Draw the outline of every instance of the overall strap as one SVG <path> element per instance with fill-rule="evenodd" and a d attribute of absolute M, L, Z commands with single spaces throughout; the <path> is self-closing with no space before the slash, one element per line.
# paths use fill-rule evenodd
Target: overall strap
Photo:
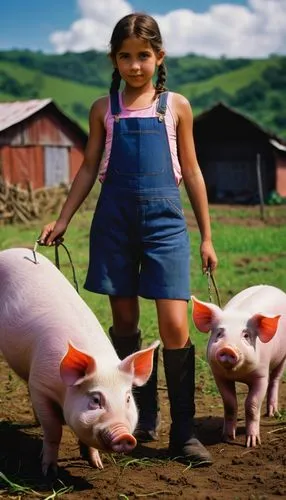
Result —
<path fill-rule="evenodd" d="M 117 115 L 117 118 L 121 111 L 119 100 L 119 94 L 118 92 L 114 92 L 110 94 L 111 112 L 112 115 L 116 117 Z"/>
<path fill-rule="evenodd" d="M 167 106 L 168 92 L 162 92 L 159 96 L 159 98 L 157 106 L 157 114 L 159 115 L 159 119 L 164 119 L 164 117 L 166 113 Z"/>

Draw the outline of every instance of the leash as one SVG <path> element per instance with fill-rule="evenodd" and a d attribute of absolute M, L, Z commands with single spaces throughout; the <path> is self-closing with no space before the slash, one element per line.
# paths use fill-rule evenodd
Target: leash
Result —
<path fill-rule="evenodd" d="M 213 302 L 212 297 L 211 289 L 213 284 L 214 289 L 216 294 L 217 302 L 220 308 L 221 308 L 221 301 L 220 296 L 216 282 L 214 276 L 209 268 L 205 273 L 207 277 L 208 283 L 208 288 L 209 298 L 210 302 Z"/>
<path fill-rule="evenodd" d="M 72 269 L 74 286 L 78 294 L 79 294 L 79 288 L 78 283 L 76 277 L 75 269 L 72 260 L 71 255 L 68 249 L 67 248 L 65 244 L 64 246 L 63 240 L 60 239 L 55 241 L 55 264 L 59 271 L 60 269 L 59 248 L 61 245 L 65 250 L 66 252 Z M 39 239 L 37 239 L 32 250 L 35 264 L 38 264 L 36 253 L 38 245 L 41 246 L 46 246 L 42 244 L 41 243 Z"/>

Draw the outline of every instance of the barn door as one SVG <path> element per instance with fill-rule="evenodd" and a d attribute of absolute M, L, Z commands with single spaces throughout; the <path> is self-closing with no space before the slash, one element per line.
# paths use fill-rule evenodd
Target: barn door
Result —
<path fill-rule="evenodd" d="M 56 186 L 62 183 L 69 184 L 69 160 L 68 149 L 63 147 L 56 147 L 47 146 L 45 149 L 45 186 Z"/>

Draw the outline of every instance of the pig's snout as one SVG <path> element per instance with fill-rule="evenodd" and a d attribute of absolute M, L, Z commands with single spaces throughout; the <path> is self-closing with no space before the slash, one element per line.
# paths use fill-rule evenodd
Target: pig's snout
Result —
<path fill-rule="evenodd" d="M 135 447 L 137 443 L 137 442 L 134 436 L 128 433 L 123 433 L 125 434 L 120 435 L 116 440 L 111 443 L 112 448 L 114 452 L 121 453 L 128 453 L 132 451 Z"/>
<path fill-rule="evenodd" d="M 111 428 L 103 430 L 101 434 L 101 437 L 106 447 L 110 450 L 114 452 L 121 453 L 128 453 L 132 451 L 136 447 L 137 443 L 136 439 L 133 435 L 129 433 L 126 427 L 121 425 L 118 425 Z"/>
<path fill-rule="evenodd" d="M 226 368 L 232 369 L 232 368 L 236 366 L 239 360 L 239 356 L 238 354 L 232 347 L 228 346 L 224 346 L 219 349 L 216 354 L 216 359 L 219 364 Z"/>

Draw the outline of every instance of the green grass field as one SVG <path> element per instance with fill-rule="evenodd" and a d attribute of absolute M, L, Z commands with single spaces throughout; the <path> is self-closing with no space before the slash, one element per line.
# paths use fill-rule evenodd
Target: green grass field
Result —
<path fill-rule="evenodd" d="M 219 259 L 219 267 L 216 273 L 216 280 L 223 305 L 234 294 L 249 286 L 263 283 L 274 285 L 286 290 L 285 258 L 286 254 L 286 207 L 266 207 L 265 212 L 265 223 L 260 220 L 259 207 L 210 206 L 210 210 L 212 221 L 213 239 Z M 86 292 L 83 288 L 88 259 L 88 247 L 89 229 L 93 212 L 83 207 L 73 219 L 65 236 L 65 243 L 71 254 L 75 268 L 80 294 L 96 314 L 106 331 L 111 323 L 111 314 L 107 297 Z M 210 301 L 207 278 L 201 272 L 199 252 L 199 234 L 191 210 L 187 208 L 187 201 L 183 194 L 183 203 L 190 228 L 192 259 L 191 271 L 192 283 L 192 291 L 200 300 Z M 206 345 L 209 337 L 196 331 L 192 323 L 190 304 L 189 311 L 191 336 L 196 346 L 196 361 L 197 365 L 196 376 L 197 386 L 203 394 L 213 396 L 219 395 L 206 359 Z M 46 221 L 35 221 L 27 227 L 21 224 L 0 226 L 0 249 L 21 246 L 33 247 L 44 223 L 53 219 L 49 217 Z M 41 498 L 51 500 L 69 493 L 73 487 L 66 487 L 62 482 L 62 487 L 57 492 L 53 491 L 47 497 L 32 489 L 17 478 L 6 477 L 2 472 L 0 478 L 5 489 L 19 498 Z M 158 335 L 155 306 L 153 302 L 141 299 L 141 320 L 140 325 L 144 335 L 145 344 L 151 343 Z M 60 258 L 61 270 L 72 283 L 72 272 L 65 250 L 60 246 Z M 39 251 L 54 261 L 54 248 L 38 247 Z M 95 191 L 88 200 L 87 206 L 95 205 Z M 154 464 L 148 459 L 145 464 L 148 468 L 154 465 L 159 466 L 159 460 L 155 460 Z M 124 461 L 124 467 L 135 462 L 127 457 Z M 213 288 L 211 294 L 212 301 L 217 302 Z M 280 419 L 285 419 L 285 410 L 281 411 Z M 138 463 L 141 467 L 145 462 L 141 459 Z M 120 468 L 122 462 L 118 462 L 116 467 Z M 41 292 L 45 293 L 44 285 Z"/>
<path fill-rule="evenodd" d="M 219 260 L 219 266 L 215 276 L 221 299 L 223 305 L 236 293 L 249 286 L 259 284 L 271 284 L 286 290 L 285 258 L 286 254 L 286 212 L 285 207 L 267 207 L 265 211 L 265 223 L 260 220 L 259 207 L 240 207 L 216 206 L 210 208 L 214 243 Z M 111 314 L 107 297 L 90 293 L 83 289 L 88 259 L 88 242 L 92 211 L 81 209 L 73 219 L 65 236 L 65 243 L 71 254 L 74 264 L 81 295 L 96 314 L 106 331 L 111 323 Z M 202 274 L 199 253 L 200 236 L 191 211 L 186 207 L 185 211 L 190 225 L 195 228 L 190 230 L 191 241 L 192 261 L 190 270 L 192 282 L 192 293 L 202 300 L 209 301 L 208 281 L 206 276 Z M 37 221 L 29 226 L 19 225 L 12 225 L 0 226 L 0 249 L 19 246 L 32 246 L 39 235 L 43 222 Z M 154 302 L 141 299 L 141 326 L 146 344 L 158 337 L 157 323 Z M 197 345 L 199 351 L 204 348 L 208 336 L 196 332 L 191 322 L 191 304 L 189 310 L 191 335 Z M 60 254 L 61 270 L 72 282 L 72 271 L 64 249 L 60 247 Z M 54 261 L 54 248 L 39 247 L 39 251 Z M 217 301 L 213 287 L 211 291 L 211 301 Z M 95 205 L 95 200 L 89 200 L 89 206 Z M 183 196 L 183 205 L 187 206 L 186 200 Z"/>
<path fill-rule="evenodd" d="M 236 93 L 252 84 L 257 87 L 263 82 L 266 86 L 264 98 L 260 97 L 259 106 L 257 104 L 257 97 L 255 93 L 250 93 L 250 97 L 235 106 L 237 110 L 249 116 L 263 127 L 275 132 L 283 138 L 285 134 L 285 122 L 283 113 L 280 109 L 284 98 L 284 90 L 281 84 L 272 87 L 265 83 L 263 75 L 264 71 L 274 69 L 274 73 L 281 71 L 281 59 L 274 56 L 267 59 L 253 59 L 249 63 L 234 69 L 226 68 L 223 72 L 219 71 L 221 61 L 204 58 L 188 58 L 170 59 L 169 81 L 168 85 L 171 90 L 182 94 L 189 99 L 193 107 L 194 117 L 221 99 L 229 103 Z M 84 129 L 88 131 L 88 111 L 93 101 L 99 97 L 108 94 L 111 74 L 111 67 L 109 72 L 106 65 L 100 70 L 96 67 L 94 68 L 95 74 L 100 71 L 99 77 L 103 77 L 102 83 L 97 85 L 86 84 L 84 75 L 81 81 L 52 76 L 37 69 L 29 68 L 15 61 L 12 54 L 10 60 L 0 60 L 0 101 L 30 99 L 36 91 L 37 98 L 52 98 L 66 114 L 79 123 Z M 214 65 L 218 65 L 218 73 L 199 80 L 188 79 L 186 75 L 196 73 L 197 69 Z M 225 97 L 218 97 L 216 92 L 209 101 L 206 96 L 215 90 L 222 93 Z M 11 80 L 9 84 L 4 85 L 7 78 Z M 4 82 L 1 84 L 1 74 Z M 19 87 L 16 92 L 15 85 Z M 9 85 L 11 93 L 9 95 Z M 184 73 L 185 77 L 181 78 Z M 44 55 L 40 56 L 44 59 Z"/>
<path fill-rule="evenodd" d="M 38 75 L 41 80 L 40 90 L 38 98 L 52 98 L 60 107 L 63 111 L 67 113 L 70 117 L 75 119 L 83 128 L 87 129 L 88 125 L 88 113 L 86 113 L 86 118 L 81 120 L 75 113 L 73 110 L 73 104 L 77 102 L 89 109 L 94 100 L 103 94 L 103 90 L 94 86 L 90 86 L 67 80 L 51 76 L 43 75 L 36 71 L 14 63 L 2 61 L 1 60 L 0 69 L 23 84 L 32 85 L 34 80 Z M 11 96 L 4 93 L 0 91 L 0 101 L 11 100 Z"/>
<path fill-rule="evenodd" d="M 248 85 L 252 82 L 261 78 L 263 71 L 271 65 L 277 65 L 277 61 L 272 60 L 270 64 L 269 60 L 254 60 L 248 65 L 239 69 L 233 70 L 228 73 L 224 73 L 213 77 L 205 81 L 186 84 L 179 87 L 178 91 L 190 99 L 191 99 L 199 95 L 207 93 L 215 88 L 219 88 L 231 95 L 235 95 L 236 91 Z"/>

